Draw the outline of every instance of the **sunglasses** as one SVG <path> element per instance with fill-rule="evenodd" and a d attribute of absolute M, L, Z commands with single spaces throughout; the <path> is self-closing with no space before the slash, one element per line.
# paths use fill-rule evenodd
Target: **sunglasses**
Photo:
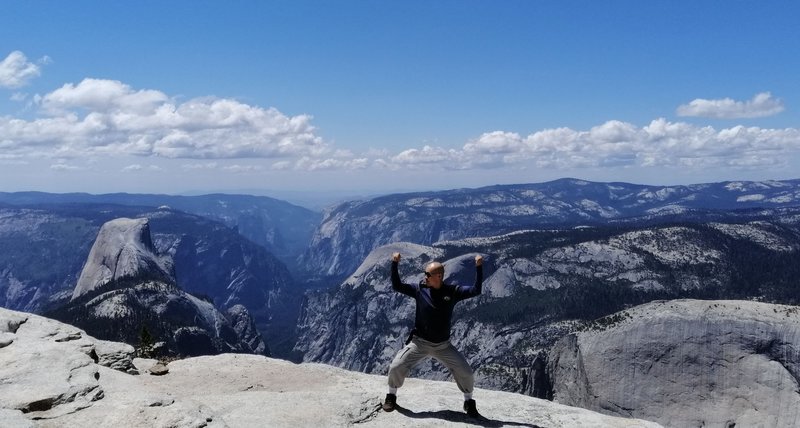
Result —
<path fill-rule="evenodd" d="M 433 276 L 434 275 L 436 274 L 425 271 L 424 274 L 426 278 L 429 278 Z"/>

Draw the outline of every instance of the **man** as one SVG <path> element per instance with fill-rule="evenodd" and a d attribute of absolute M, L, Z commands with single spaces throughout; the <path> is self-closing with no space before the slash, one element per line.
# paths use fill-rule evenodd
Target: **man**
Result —
<path fill-rule="evenodd" d="M 410 370 L 424 358 L 429 356 L 435 358 L 446 366 L 455 379 L 458 387 L 464 395 L 464 411 L 472 417 L 480 417 L 475 401 L 472 397 L 474 382 L 473 371 L 463 356 L 452 345 L 449 340 L 452 314 L 454 306 L 457 302 L 481 294 L 483 275 L 482 267 L 483 259 L 481 255 L 475 256 L 476 276 L 474 286 L 458 286 L 444 283 L 444 266 L 437 262 L 429 263 L 425 269 L 425 279 L 418 285 L 405 284 L 400 279 L 398 268 L 401 257 L 400 253 L 394 253 L 392 257 L 391 271 L 392 289 L 416 299 L 416 308 L 415 325 L 404 348 L 397 354 L 390 366 L 388 377 L 389 392 L 383 404 L 383 410 L 389 412 L 395 410 L 397 389 L 401 387 Z"/>

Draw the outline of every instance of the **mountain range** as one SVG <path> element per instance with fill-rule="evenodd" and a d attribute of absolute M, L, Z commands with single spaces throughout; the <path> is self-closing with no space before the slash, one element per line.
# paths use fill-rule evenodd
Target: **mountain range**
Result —
<path fill-rule="evenodd" d="M 218 346 L 181 348 L 180 341 L 166 333 L 190 326 L 176 324 L 156 331 L 175 355 L 227 352 L 265 352 L 307 363 L 320 363 L 381 375 L 407 336 L 413 319 L 413 302 L 390 289 L 389 262 L 392 252 L 404 254 L 400 270 L 406 282 L 420 281 L 423 264 L 436 259 L 446 264 L 446 281 L 470 284 L 474 273 L 473 255 L 482 254 L 485 260 L 484 294 L 457 305 L 451 339 L 474 367 L 478 386 L 556 400 L 616 416 L 644 418 L 668 425 L 752 425 L 759 420 L 758 409 L 772 408 L 774 426 L 794 426 L 799 371 L 794 306 L 800 304 L 800 180 L 714 183 L 685 186 L 650 186 L 565 179 L 544 183 L 389 195 L 338 204 L 319 213 L 296 211 L 297 219 L 274 224 L 268 208 L 253 218 L 254 202 L 246 197 L 212 195 L 197 198 L 194 214 L 177 209 L 181 196 L 170 203 L 157 195 L 139 199 L 134 195 L 69 196 L 0 193 L 0 306 L 51 315 L 77 323 L 88 312 L 112 313 L 133 306 L 140 315 L 152 308 L 179 307 L 177 319 L 212 319 L 233 333 L 211 334 L 210 324 L 197 322 L 190 344 L 210 343 Z M 435 362 L 425 362 L 411 376 L 444 381 L 448 373 Z M 759 385 L 755 396 L 744 396 L 747 382 Z M 104 227 L 136 226 L 106 236 Z M 169 316 L 153 311 L 132 321 Z M 664 390 L 670 398 L 654 402 L 654 391 Z M 759 401 L 761 396 L 780 396 L 778 404 Z M 153 203 L 149 207 L 107 198 Z M 275 233 L 264 233 L 267 223 L 276 227 Z M 93 252 L 100 241 L 105 251 Z M 119 337 L 132 344 L 136 337 Z M 683 393 L 693 401 L 678 400 Z M 632 373 L 617 368 L 635 367 Z"/>
<path fill-rule="evenodd" d="M 262 196 L 215 194 L 191 196 L 117 193 L 96 195 L 84 193 L 57 194 L 38 192 L 0 192 L 0 206 L 29 207 L 44 209 L 55 208 L 60 209 L 66 206 L 101 205 L 165 208 L 186 212 L 220 222 L 231 228 L 238 230 L 241 235 L 268 250 L 291 269 L 296 267 L 297 257 L 304 252 L 310 239 L 313 229 L 319 222 L 320 214 L 302 207 L 280 200 Z"/>
<path fill-rule="evenodd" d="M 212 301 L 207 301 L 191 295 L 177 286 L 170 257 L 157 254 L 150 235 L 149 220 L 145 218 L 134 219 L 118 218 L 105 223 L 100 230 L 69 302 L 46 314 L 86 330 L 98 338 L 123 341 L 128 343 L 153 347 L 143 352 L 156 352 L 165 356 L 183 356 L 217 354 L 227 352 L 270 354 L 247 309 L 240 305 L 231 306 L 226 313 L 220 312 Z M 158 342 L 141 344 L 141 341 Z"/>
<path fill-rule="evenodd" d="M 685 221 L 697 217 L 706 218 L 717 213 L 736 210 L 789 207 L 800 205 L 800 180 L 753 182 L 728 182 L 679 186 L 652 186 L 623 183 L 599 183 L 573 179 L 563 179 L 545 183 L 495 186 L 471 189 L 386 195 L 365 200 L 345 202 L 327 209 L 303 257 L 304 266 L 318 275 L 342 278 L 353 272 L 372 249 L 394 242 L 412 242 L 426 246 L 441 241 L 484 236 L 493 236 L 524 229 L 539 228 L 557 228 L 625 222 L 654 223 L 678 219 Z"/>
<path fill-rule="evenodd" d="M 373 250 L 358 269 L 336 288 L 309 293 L 298 323 L 297 352 L 304 354 L 304 361 L 322 362 L 369 373 L 383 373 L 407 336 L 414 318 L 414 301 L 390 290 L 390 255 L 398 251 L 404 256 L 399 269 L 406 283 L 421 281 L 424 264 L 435 259 L 445 264 L 447 282 L 471 284 L 474 273 L 471 257 L 481 253 L 485 258 L 483 295 L 457 305 L 450 340 L 463 351 L 476 372 L 478 385 L 546 397 L 552 396 L 552 382 L 545 372 L 550 348 L 567 334 L 627 308 L 657 300 L 690 298 L 755 300 L 797 305 L 800 301 L 797 279 L 800 275 L 800 207 L 733 214 L 726 222 L 691 222 L 642 227 L 633 224 L 553 230 L 524 230 L 498 236 L 439 242 L 430 246 L 404 243 L 389 244 Z M 436 364 L 421 365 L 414 374 L 441 380 L 447 373 Z"/>
<path fill-rule="evenodd" d="M 140 239 L 119 239 L 114 251 L 122 251 L 126 244 L 133 248 L 150 248 L 152 269 L 146 269 L 139 278 L 119 278 L 131 285 L 167 277 L 169 286 L 192 294 L 193 298 L 208 302 L 223 312 L 242 304 L 254 320 L 258 329 L 267 341 L 276 345 L 270 349 L 279 353 L 292 346 L 294 325 L 302 295 L 287 267 L 264 248 L 241 236 L 236 230 L 216 221 L 170 209 L 102 204 L 66 204 L 48 206 L 0 208 L 0 306 L 37 313 L 44 313 L 58 309 L 71 300 L 86 265 L 91 264 L 90 251 L 104 224 L 120 218 L 146 219 L 150 236 Z"/>

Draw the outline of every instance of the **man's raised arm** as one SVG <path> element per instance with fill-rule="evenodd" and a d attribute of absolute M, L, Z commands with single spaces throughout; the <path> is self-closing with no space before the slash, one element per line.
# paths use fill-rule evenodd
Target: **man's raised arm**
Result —
<path fill-rule="evenodd" d="M 398 268 L 401 257 L 400 252 L 395 252 L 392 256 L 391 271 L 391 275 L 392 287 L 394 290 L 410 296 L 414 297 L 416 293 L 416 288 L 411 285 L 403 283 L 400 277 Z"/>
<path fill-rule="evenodd" d="M 477 255 L 475 258 L 476 273 L 474 285 L 470 287 L 465 286 L 457 287 L 458 293 L 462 299 L 473 297 L 482 294 L 483 270 L 483 258 L 481 255 Z"/>

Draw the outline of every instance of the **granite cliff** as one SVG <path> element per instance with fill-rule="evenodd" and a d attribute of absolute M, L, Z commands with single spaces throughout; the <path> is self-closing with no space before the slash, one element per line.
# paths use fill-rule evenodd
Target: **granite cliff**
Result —
<path fill-rule="evenodd" d="M 750 427 L 795 427 L 800 425 L 800 307 L 744 301 L 714 301 L 674 300 L 655 302 L 626 310 L 600 320 L 584 331 L 572 333 L 558 341 L 551 351 L 548 369 L 554 390 L 554 400 L 562 404 L 577 406 L 609 414 L 657 421 L 665 426 Z"/>
<path fill-rule="evenodd" d="M 234 308 L 237 315 L 235 323 L 227 316 L 219 311 L 212 303 L 190 295 L 177 286 L 171 271 L 171 258 L 157 254 L 150 235 L 149 221 L 143 218 L 137 219 L 120 218 L 107 222 L 101 227 L 72 298 L 68 304 L 50 312 L 54 317 L 81 327 L 98 337 L 136 344 L 146 332 L 164 345 L 160 352 L 173 355 L 199 355 L 230 352 L 267 353 L 267 348 L 248 313 L 243 307 Z"/>

